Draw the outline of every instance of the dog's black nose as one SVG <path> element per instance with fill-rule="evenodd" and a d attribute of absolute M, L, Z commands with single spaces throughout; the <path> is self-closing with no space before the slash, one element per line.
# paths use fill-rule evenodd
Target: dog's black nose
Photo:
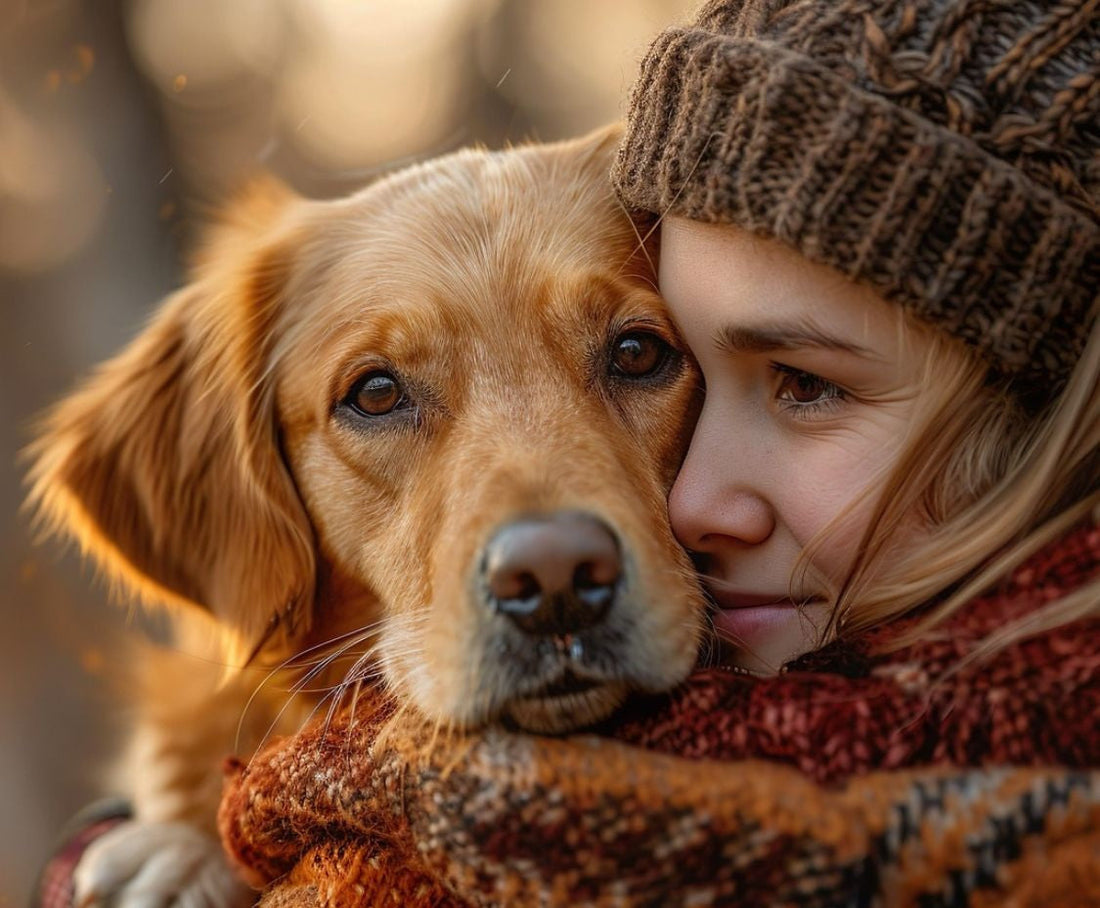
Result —
<path fill-rule="evenodd" d="M 619 546 L 613 531 L 593 515 L 571 511 L 517 520 L 500 528 L 486 546 L 485 576 L 492 605 L 527 633 L 538 636 L 558 636 L 578 632 L 601 621 L 611 606 L 623 570 Z"/>

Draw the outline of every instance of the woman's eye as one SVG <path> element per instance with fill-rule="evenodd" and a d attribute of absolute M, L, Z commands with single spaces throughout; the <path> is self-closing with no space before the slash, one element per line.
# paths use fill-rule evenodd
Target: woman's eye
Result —
<path fill-rule="evenodd" d="M 773 364 L 773 368 L 781 374 L 777 398 L 796 407 L 808 407 L 842 399 L 845 395 L 842 389 L 835 384 L 815 374 L 779 364 Z"/>
<path fill-rule="evenodd" d="M 645 378 L 656 374 L 666 365 L 674 352 L 673 348 L 662 338 L 652 332 L 632 331 L 618 336 L 611 345 L 610 360 L 613 372 L 623 377 L 632 378 Z"/>
<path fill-rule="evenodd" d="M 361 415 L 369 417 L 384 416 L 406 403 L 405 393 L 399 381 L 390 373 L 383 371 L 376 371 L 363 376 L 353 386 L 345 399 L 346 403 Z"/>

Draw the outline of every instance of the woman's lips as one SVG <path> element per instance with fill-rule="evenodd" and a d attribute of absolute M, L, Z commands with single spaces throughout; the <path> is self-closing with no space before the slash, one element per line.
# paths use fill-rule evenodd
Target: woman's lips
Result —
<path fill-rule="evenodd" d="M 789 596 L 764 593 L 746 593 L 722 591 L 712 591 L 715 608 L 712 618 L 714 628 L 723 638 L 748 649 L 762 648 L 775 636 L 789 631 L 793 622 L 801 624 L 807 620 L 803 607 L 823 601 L 819 599 L 809 599 L 797 605 Z"/>
<path fill-rule="evenodd" d="M 713 618 L 714 626 L 719 635 L 734 643 L 749 649 L 757 649 L 771 633 L 783 629 L 789 620 L 793 606 L 784 606 L 778 603 L 771 605 L 717 611 Z"/>

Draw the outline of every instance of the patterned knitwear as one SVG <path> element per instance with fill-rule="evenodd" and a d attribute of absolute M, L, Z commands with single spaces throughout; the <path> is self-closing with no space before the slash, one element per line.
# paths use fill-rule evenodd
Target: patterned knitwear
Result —
<path fill-rule="evenodd" d="M 944 673 L 1007 618 L 1032 614 L 1053 598 L 1078 587 L 1100 570 L 1100 527 L 1083 526 L 1017 570 L 1011 580 L 955 615 L 937 637 L 887 654 L 877 649 L 885 631 L 808 656 L 780 677 L 753 680 L 711 668 L 661 700 L 648 700 L 593 734 L 555 740 L 493 729 L 462 737 L 432 729 L 376 692 L 352 714 L 316 724 L 245 764 L 230 762 L 220 819 L 224 845 L 248 879 L 264 889 L 264 907 L 402 905 L 411 908 L 474 906 L 921 906 L 1100 906 L 1100 619 L 1093 617 L 1016 642 L 988 660 Z"/>
<path fill-rule="evenodd" d="M 994 3 L 971 0 L 720 0 L 706 4 L 692 25 L 668 29 L 652 44 L 635 87 L 626 132 L 613 175 L 620 197 L 634 210 L 733 225 L 783 241 L 813 261 L 829 265 L 971 345 L 1032 399 L 1048 399 L 1066 380 L 1097 318 L 1100 281 L 1100 18 L 1095 0 L 1021 0 Z"/>

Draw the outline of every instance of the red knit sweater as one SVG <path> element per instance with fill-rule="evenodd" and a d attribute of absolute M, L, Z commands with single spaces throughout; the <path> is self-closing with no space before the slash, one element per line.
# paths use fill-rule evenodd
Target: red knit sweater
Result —
<path fill-rule="evenodd" d="M 953 675 L 950 671 L 987 635 L 1078 587 L 1096 575 L 1100 562 L 1100 526 L 1082 526 L 1020 567 L 1007 583 L 951 616 L 929 640 L 900 650 L 884 651 L 884 644 L 920 618 L 903 620 L 805 656 L 775 678 L 753 679 L 716 669 L 698 673 L 670 697 L 631 705 L 605 733 L 650 749 L 686 757 L 719 759 L 762 758 L 792 764 L 819 782 L 830 783 L 870 771 L 914 766 L 1053 765 L 1100 766 L 1100 615 L 1010 645 L 990 659 Z"/>

